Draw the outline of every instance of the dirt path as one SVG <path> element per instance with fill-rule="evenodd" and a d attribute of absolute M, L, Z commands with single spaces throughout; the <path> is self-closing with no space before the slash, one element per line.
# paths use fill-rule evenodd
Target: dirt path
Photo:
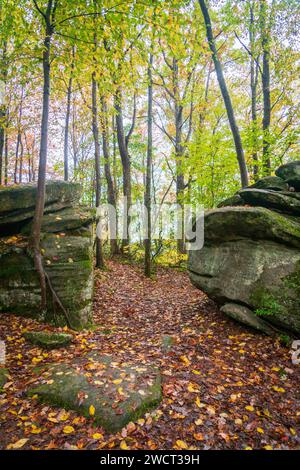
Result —
<path fill-rule="evenodd" d="M 97 273 L 94 318 L 99 328 L 89 332 L 74 334 L 74 343 L 68 349 L 44 353 L 25 342 L 21 335 L 24 329 L 45 329 L 35 321 L 0 315 L 0 336 L 7 341 L 7 365 L 11 373 L 10 384 L 0 398 L 0 447 L 5 448 L 21 439 L 27 439 L 22 448 L 50 449 L 55 448 L 93 449 L 102 448 L 158 449 L 187 448 L 193 449 L 296 448 L 300 443 L 299 366 L 292 365 L 289 351 L 272 340 L 236 324 L 225 318 L 205 296 L 191 285 L 186 274 L 172 270 L 159 269 L 155 280 L 146 280 L 139 268 L 111 261 L 109 272 Z M 113 354 L 117 361 L 156 365 L 161 369 L 163 380 L 163 401 L 156 411 L 116 434 L 109 434 L 93 426 L 91 421 L 68 412 L 38 404 L 36 400 L 28 400 L 24 392 L 32 380 L 32 367 L 48 362 L 69 361 L 91 350 Z"/>

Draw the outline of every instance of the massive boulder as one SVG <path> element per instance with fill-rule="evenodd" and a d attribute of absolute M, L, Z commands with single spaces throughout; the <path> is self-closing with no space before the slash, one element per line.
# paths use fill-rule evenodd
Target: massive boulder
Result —
<path fill-rule="evenodd" d="M 224 313 L 243 323 L 270 334 L 276 334 L 282 330 L 300 333 L 300 193 L 288 185 L 287 179 L 296 178 L 300 171 L 300 162 L 294 162 L 279 168 L 276 172 L 277 177 L 265 178 L 251 187 L 242 190 L 233 198 L 226 200 L 218 209 L 207 211 L 204 224 L 205 230 L 204 245 L 201 250 L 190 251 L 188 268 L 191 281 L 200 289 L 204 291 L 221 306 Z"/>
<path fill-rule="evenodd" d="M 47 182 L 45 213 L 42 226 L 41 244 L 45 271 L 49 277 L 51 284 L 67 312 L 68 322 L 64 313 L 53 307 L 52 297 L 49 292 L 49 305 L 46 313 L 40 311 L 40 290 L 38 277 L 33 265 L 33 261 L 27 249 L 34 210 L 36 191 L 36 186 L 31 184 L 0 189 L 0 312 L 18 314 L 62 325 L 69 323 L 72 328 L 79 329 L 91 324 L 91 317 L 93 282 L 92 254 L 93 234 L 92 226 L 93 216 L 91 210 L 79 206 L 80 194 L 80 188 L 78 184 L 62 182 Z"/>

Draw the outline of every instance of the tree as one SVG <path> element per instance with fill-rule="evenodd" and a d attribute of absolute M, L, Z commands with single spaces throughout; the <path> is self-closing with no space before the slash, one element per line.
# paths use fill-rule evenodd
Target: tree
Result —
<path fill-rule="evenodd" d="M 224 102 L 231 130 L 233 136 L 240 173 L 242 187 L 248 186 L 248 173 L 240 133 L 236 121 L 235 115 L 225 79 L 220 61 L 218 57 L 218 54 L 213 34 L 210 16 L 206 4 L 205 0 L 199 0 L 200 7 L 202 12 L 205 24 L 207 40 L 211 51 L 217 77 Z"/>
<path fill-rule="evenodd" d="M 144 270 L 147 277 L 151 277 L 151 232 L 152 228 L 151 221 L 151 192 L 152 170 L 153 137 L 153 84 L 152 77 L 153 55 L 151 51 L 149 56 L 148 75 L 148 99 L 147 122 L 147 131 L 148 135 L 147 144 L 147 154 L 146 169 L 145 188 L 144 203 L 146 211 L 146 231 L 144 243 L 145 245 Z"/>

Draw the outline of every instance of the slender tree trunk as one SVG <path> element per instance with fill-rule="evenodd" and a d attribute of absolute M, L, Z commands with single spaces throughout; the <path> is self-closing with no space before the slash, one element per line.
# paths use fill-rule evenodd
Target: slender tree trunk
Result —
<path fill-rule="evenodd" d="M 250 17 L 249 38 L 251 51 L 250 62 L 250 76 L 251 98 L 251 109 L 252 131 L 252 163 L 253 175 L 254 181 L 257 181 L 259 177 L 258 156 L 257 120 L 257 95 L 258 73 L 258 67 L 254 57 L 255 51 L 255 39 L 254 30 L 255 26 L 254 17 L 254 6 L 253 3 L 250 7 Z"/>
<path fill-rule="evenodd" d="M 126 246 L 127 250 L 129 246 L 129 238 L 128 229 L 130 224 L 130 220 L 129 209 L 131 206 L 132 199 L 131 178 L 131 162 L 130 157 L 128 151 L 128 144 L 125 137 L 124 130 L 122 107 L 122 92 L 120 87 L 115 96 L 114 104 L 116 112 L 116 122 L 117 138 L 120 155 L 122 164 L 123 172 L 123 184 L 124 206 L 124 217 L 122 247 L 122 251 L 124 252 Z"/>
<path fill-rule="evenodd" d="M 18 122 L 17 128 L 18 128 L 16 147 L 15 158 L 14 179 L 14 183 L 17 184 L 18 182 L 18 165 L 19 167 L 19 182 L 21 182 L 20 179 L 21 169 L 21 165 L 19 161 L 19 151 L 21 146 L 22 148 L 22 137 L 21 126 L 23 110 L 23 103 L 24 89 L 22 85 L 20 103 L 19 107 Z"/>
<path fill-rule="evenodd" d="M 239 166 L 242 187 L 248 186 L 248 173 L 239 129 L 237 125 L 231 99 L 227 87 L 221 64 L 218 55 L 213 35 L 210 17 L 205 0 L 199 0 L 200 7 L 204 18 L 207 38 L 211 52 L 219 84 L 227 114 L 232 134 L 234 140 L 237 158 Z"/>
<path fill-rule="evenodd" d="M 69 125 L 70 121 L 71 103 L 72 90 L 73 74 L 75 54 L 75 48 L 73 45 L 72 50 L 72 56 L 71 71 L 68 84 L 67 93 L 67 105 L 65 122 L 64 145 L 64 180 L 68 182 L 69 176 L 69 160 L 68 156 L 69 152 Z"/>
<path fill-rule="evenodd" d="M 8 136 L 6 132 L 5 136 L 4 153 L 4 185 L 7 186 L 8 184 Z"/>
<path fill-rule="evenodd" d="M 51 24 L 52 1 L 49 0 L 45 19 L 46 25 L 46 33 L 44 41 L 43 58 L 43 103 L 42 112 L 41 133 L 39 159 L 39 164 L 37 190 L 35 209 L 31 235 L 29 244 L 29 248 L 33 253 L 35 267 L 39 276 L 41 291 L 41 307 L 44 312 L 47 307 L 46 276 L 43 266 L 40 245 L 41 230 L 45 201 L 45 193 L 46 175 L 47 161 L 48 139 L 49 106 L 50 96 L 50 59 L 51 41 L 53 32 L 53 28 Z"/>
<path fill-rule="evenodd" d="M 101 100 L 101 119 L 102 137 L 102 141 L 104 161 L 104 166 L 105 174 L 107 185 L 107 197 L 108 203 L 114 208 L 117 218 L 116 196 L 114 184 L 111 172 L 110 160 L 109 141 L 108 127 L 107 108 L 107 104 L 104 95 L 101 95 L 100 102 Z M 119 254 L 119 250 L 118 243 L 116 238 L 110 238 L 110 247 L 111 255 Z M 110 230 L 112 236 L 113 233 L 113 227 L 114 221 L 109 219 L 111 230 Z M 117 226 L 116 228 L 116 234 L 117 232 Z"/>
<path fill-rule="evenodd" d="M 147 145 L 147 153 L 146 172 L 144 201 L 146 213 L 146 231 L 144 243 L 145 248 L 144 267 L 145 276 L 150 277 L 151 275 L 151 232 L 152 228 L 151 223 L 151 194 L 152 190 L 151 186 L 152 178 L 152 159 L 153 147 L 152 143 L 153 139 L 153 86 L 152 75 L 153 55 L 151 52 L 149 57 L 148 74 L 148 102 L 147 125 L 148 138 Z"/>
<path fill-rule="evenodd" d="M 20 137 L 20 157 L 19 174 L 19 183 L 22 183 L 23 181 L 23 161 L 24 151 L 24 147 L 22 139 L 22 134 Z"/>
<path fill-rule="evenodd" d="M 180 238 L 177 239 L 177 249 L 179 253 L 185 253 L 184 230 L 184 218 L 183 207 L 184 191 L 185 187 L 183 169 L 183 162 L 184 148 L 182 144 L 183 111 L 183 107 L 180 101 L 178 77 L 178 61 L 173 57 L 173 92 L 175 99 L 174 105 L 175 121 L 175 148 L 176 170 L 176 202 L 179 208 L 178 215 L 178 237 L 180 233 Z"/>
<path fill-rule="evenodd" d="M 263 120 L 262 124 L 263 130 L 263 172 L 265 176 L 271 174 L 270 149 L 270 134 L 271 112 L 270 83 L 270 33 L 267 24 L 267 4 L 266 0 L 260 0 L 261 29 L 262 43 L 263 56 L 262 79 L 263 103 Z"/>
<path fill-rule="evenodd" d="M 7 120 L 7 107 L 4 101 L 0 103 L 0 185 L 2 184 L 3 164 L 3 156 L 5 144 L 5 131 Z M 6 42 L 4 42 L 3 47 L 1 70 L 0 76 L 2 83 L 5 86 L 7 78 L 7 61 L 6 57 L 7 47 Z M 6 98 L 0 97 L 4 100 Z M 5 90 L 1 90 L 1 92 L 3 91 Z"/>
<path fill-rule="evenodd" d="M 101 199 L 101 182 L 100 159 L 100 142 L 99 135 L 98 114 L 97 95 L 97 91 L 96 70 L 92 74 L 92 125 L 94 142 L 95 150 L 95 172 L 96 196 L 95 200 L 96 208 L 100 207 Z M 103 252 L 102 239 L 97 235 L 96 242 L 96 267 L 103 269 L 105 265 L 104 261 Z M 96 68 L 96 60 L 95 60 L 97 45 L 97 36 L 95 32 L 94 38 L 95 54 L 94 59 Z"/>

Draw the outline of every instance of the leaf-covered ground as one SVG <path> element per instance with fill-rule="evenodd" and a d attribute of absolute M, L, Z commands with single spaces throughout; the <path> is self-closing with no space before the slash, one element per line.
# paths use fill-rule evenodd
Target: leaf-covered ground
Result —
<path fill-rule="evenodd" d="M 97 327 L 92 330 L 79 333 L 72 332 L 74 340 L 69 348 L 45 352 L 25 341 L 21 334 L 27 330 L 58 330 L 27 319 L 0 314 L 0 338 L 5 339 L 7 346 L 7 366 L 10 371 L 10 378 L 0 396 L 0 448 L 45 449 L 214 449 L 291 449 L 300 447 L 299 366 L 292 365 L 290 352 L 276 341 L 238 325 L 228 319 L 200 292 L 191 285 L 186 274 L 170 269 L 159 269 L 154 280 L 145 279 L 140 268 L 110 261 L 108 272 L 97 273 L 94 318 Z M 132 362 L 159 366 L 163 377 L 163 400 L 157 410 L 134 423 L 130 423 L 120 433 L 110 434 L 93 425 L 93 420 L 80 417 L 75 413 L 39 404 L 35 398 L 28 400 L 25 391 L 36 379 L 33 368 L 51 362 L 72 362 L 72 358 L 87 354 L 91 351 L 113 355 L 117 363 Z M 88 378 L 95 373 L 92 367 L 84 371 Z"/>

